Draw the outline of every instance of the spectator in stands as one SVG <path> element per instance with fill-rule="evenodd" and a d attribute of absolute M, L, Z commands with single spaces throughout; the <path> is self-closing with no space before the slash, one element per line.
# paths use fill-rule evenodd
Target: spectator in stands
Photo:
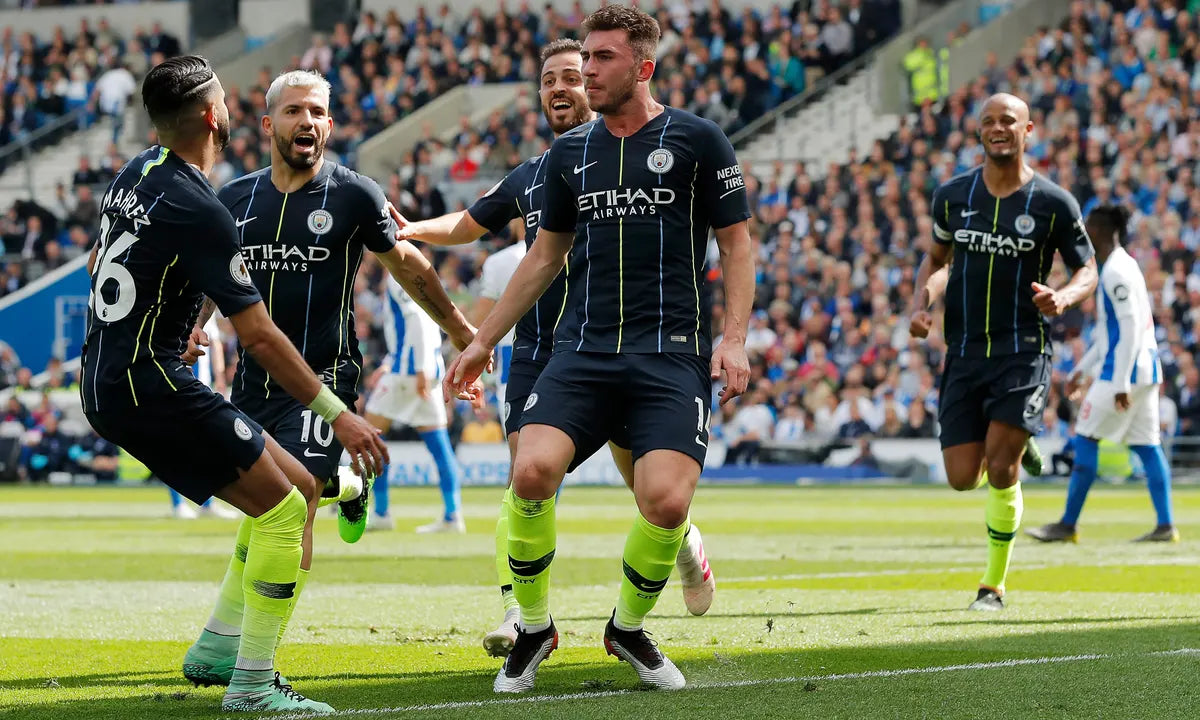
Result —
<path fill-rule="evenodd" d="M 155 21 L 148 36 L 142 37 L 140 32 L 135 32 L 135 36 L 139 39 L 148 51 L 152 53 L 161 53 L 164 59 L 178 55 L 181 50 L 180 42 L 177 38 L 164 30 L 160 22 Z"/>
<path fill-rule="evenodd" d="M 0 296 L 6 295 L 14 292 L 25 284 L 25 274 L 23 264 L 15 261 L 6 264 L 3 271 L 0 274 Z"/>
<path fill-rule="evenodd" d="M 16 394 L 10 395 L 2 412 L 0 412 L 0 423 L 14 422 L 19 424 L 28 429 L 32 427 L 33 423 L 33 419 L 31 414 L 27 408 L 22 404 Z"/>
<path fill-rule="evenodd" d="M 798 443 L 806 439 L 808 418 L 799 399 L 794 399 L 785 406 L 781 416 L 775 426 L 772 439 L 778 443 Z"/>
<path fill-rule="evenodd" d="M 24 454 L 28 459 L 27 471 L 29 479 L 36 481 L 45 480 L 51 473 L 68 471 L 70 467 L 69 449 L 71 445 L 70 438 L 60 431 L 58 415 L 48 414 L 42 418 L 36 431 L 30 433 L 27 443 L 30 452 Z"/>
<path fill-rule="evenodd" d="M 21 366 L 19 357 L 9 344 L 0 339 L 0 390 L 15 385 L 17 378 L 17 372 Z M 2 287 L 0 288 L 0 295 L 4 295 Z"/>
<path fill-rule="evenodd" d="M 466 444 L 503 443 L 504 439 L 503 429 L 491 411 L 489 404 L 488 408 L 477 410 L 473 412 L 462 428 L 459 442 Z"/>
<path fill-rule="evenodd" d="M 124 113 L 130 97 L 137 89 L 137 83 L 130 70 L 119 63 L 100 75 L 96 81 L 91 99 L 91 107 L 101 115 L 112 119 L 113 127 L 113 143 L 118 142 L 124 127 Z"/>
<path fill-rule="evenodd" d="M 844 18 L 840 9 L 835 5 L 831 5 L 828 11 L 827 21 L 821 31 L 820 35 L 823 53 L 823 68 L 828 75 L 832 73 L 851 58 L 854 48 L 854 29 Z"/>
<path fill-rule="evenodd" d="M 27 367 L 21 366 L 16 373 L 16 381 L 12 387 L 15 392 L 24 392 L 33 390 L 33 378 L 32 371 Z"/>
<path fill-rule="evenodd" d="M 49 233 L 44 232 L 41 216 L 33 215 L 26 220 L 18 251 L 24 260 L 32 260 L 45 261 L 45 245 L 51 238 Z"/>
<path fill-rule="evenodd" d="M 91 185 L 101 182 L 101 176 L 98 170 L 92 167 L 90 159 L 85 153 L 79 157 L 78 168 L 74 173 L 72 177 L 72 186 L 87 185 Z"/>
<path fill-rule="evenodd" d="M 312 45 L 306 50 L 301 59 L 300 64 L 301 69 L 315 70 L 325 75 L 329 74 L 332 66 L 333 56 L 333 50 L 328 43 L 324 33 L 314 33 Z"/>
<path fill-rule="evenodd" d="M 725 429 L 725 438 L 728 448 L 725 465 L 743 465 L 757 462 L 759 451 L 763 442 L 768 441 L 773 437 L 775 421 L 774 412 L 770 405 L 770 382 L 760 379 L 750 394 L 749 402 L 742 404 Z"/>

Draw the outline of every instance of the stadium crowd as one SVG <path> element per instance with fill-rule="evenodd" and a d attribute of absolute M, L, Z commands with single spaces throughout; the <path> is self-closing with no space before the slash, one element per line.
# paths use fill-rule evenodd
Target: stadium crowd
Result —
<path fill-rule="evenodd" d="M 891 138 L 877 142 L 866 155 L 824 168 L 781 162 L 745 168 L 759 261 L 757 298 L 747 345 L 752 354 L 752 391 L 713 416 L 713 432 L 730 447 L 730 462 L 754 462 L 764 442 L 824 445 L 870 437 L 934 437 L 939 368 L 946 348 L 936 333 L 925 344 L 910 340 L 906 324 L 914 269 L 932 238 L 927 202 L 935 185 L 981 162 L 975 111 L 991 92 L 1010 91 L 1030 100 L 1036 130 L 1028 153 L 1041 172 L 1073 192 L 1085 210 L 1113 199 L 1132 207 L 1128 249 L 1142 264 L 1154 302 L 1164 370 L 1163 415 L 1167 434 L 1200 435 L 1200 372 L 1195 359 L 1200 302 L 1200 192 L 1194 176 L 1200 155 L 1200 2 L 1073 0 L 1069 19 L 1028 39 L 1015 62 L 1004 66 L 992 58 L 987 71 L 964 89 L 919 107 Z M 454 84 L 500 80 L 530 81 L 536 46 L 575 25 L 572 13 L 533 13 L 524 4 L 516 14 L 455 18 L 441 12 L 379 18 L 365 13 L 355 28 L 341 26 L 294 61 L 296 65 L 331 70 L 337 125 L 330 148 L 349 163 L 362 139 Z M 762 14 L 729 15 L 716 1 L 690 14 L 673 11 L 685 3 L 660 4 L 659 19 L 665 30 L 658 99 L 710 117 L 730 132 L 812 83 L 814 67 L 828 72 L 895 28 L 864 18 L 860 2 L 843 5 L 818 4 L 818 15 L 775 7 Z M 448 144 L 428 136 L 384 187 L 406 216 L 418 220 L 458 208 L 455 189 L 491 179 L 545 147 L 550 137 L 531 93 L 478 129 L 466 122 Z M 269 146 L 257 127 L 271 73 L 265 69 L 253 88 L 229 90 L 234 138 L 218 171 L 218 183 L 261 166 Z M 1067 436 L 1073 409 L 1061 397 L 1061 383 L 1090 340 L 1094 309 L 1091 300 L 1054 321 L 1055 380 L 1045 414 L 1046 434 Z M 511 240 L 502 236 L 455 252 L 436 252 L 440 274 L 456 302 L 469 304 L 483 258 Z M 369 362 L 382 356 L 378 266 L 366 261 L 356 284 L 358 334 Z M 849 52 L 835 52 L 842 23 L 852 26 Z M 719 335 L 723 318 L 719 288 L 713 298 L 714 334 Z M 16 376 L 0 353 L 0 385 Z M 461 407 L 455 422 L 460 427 L 471 415 Z M 1050 285 L 1066 281 L 1057 266 Z"/>

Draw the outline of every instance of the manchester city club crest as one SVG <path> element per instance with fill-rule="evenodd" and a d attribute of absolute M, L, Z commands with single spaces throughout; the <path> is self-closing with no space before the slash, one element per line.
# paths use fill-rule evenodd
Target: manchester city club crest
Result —
<path fill-rule="evenodd" d="M 322 235 L 329 232 L 332 228 L 333 222 L 333 216 L 327 211 L 319 208 L 308 215 L 307 224 L 310 231 L 318 235 Z"/>
<path fill-rule="evenodd" d="M 231 258 L 229 266 L 230 273 L 234 280 L 245 286 L 252 286 L 252 281 L 242 254 L 238 252 Z"/>
<path fill-rule="evenodd" d="M 1018 233 L 1023 236 L 1027 236 L 1031 234 L 1035 228 L 1035 221 L 1029 214 L 1020 214 L 1015 220 L 1014 226 Z"/>
<path fill-rule="evenodd" d="M 665 174 L 673 167 L 674 161 L 674 157 L 670 150 L 664 148 L 660 148 L 651 152 L 648 157 L 647 162 L 649 170 L 657 174 Z"/>

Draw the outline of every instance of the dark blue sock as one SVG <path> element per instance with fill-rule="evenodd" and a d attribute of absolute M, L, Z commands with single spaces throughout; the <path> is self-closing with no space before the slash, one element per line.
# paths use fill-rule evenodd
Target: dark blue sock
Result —
<path fill-rule="evenodd" d="M 1075 442 L 1075 460 L 1071 477 L 1069 483 L 1066 506 L 1060 523 L 1072 526 L 1076 525 L 1089 491 L 1097 475 L 1098 453 L 1098 442 L 1092 438 L 1076 437 Z"/>
<path fill-rule="evenodd" d="M 374 498 L 374 511 L 376 515 L 383 516 L 388 513 L 389 505 L 389 488 L 388 484 L 389 472 L 389 465 L 384 465 L 381 475 L 374 482 L 372 487 Z"/>
<path fill-rule="evenodd" d="M 439 485 L 444 505 L 444 520 L 450 521 L 458 515 L 460 502 L 460 487 L 459 468 L 446 428 L 441 428 L 420 434 L 436 464 L 439 478 Z"/>
<path fill-rule="evenodd" d="M 1147 477 L 1147 485 L 1157 517 L 1157 524 L 1160 526 L 1173 525 L 1170 494 L 1171 476 L 1168 464 L 1161 445 L 1138 445 L 1131 447 L 1141 461 Z"/>

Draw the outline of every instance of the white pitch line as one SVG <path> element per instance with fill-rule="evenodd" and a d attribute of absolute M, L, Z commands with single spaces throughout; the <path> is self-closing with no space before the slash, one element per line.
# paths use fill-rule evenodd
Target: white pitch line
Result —
<path fill-rule="evenodd" d="M 971 566 L 934 566 L 923 568 L 909 568 L 863 571 L 840 571 L 784 574 L 765 576 L 725 576 L 725 582 L 729 584 L 753 582 L 782 581 L 816 579 L 834 579 L 916 575 L 952 572 L 973 572 L 979 569 L 978 565 Z M 1066 567 L 1129 567 L 1192 566 L 1200 563 L 1200 556 L 1183 556 L 1185 557 L 1141 558 L 1127 562 L 1117 561 L 1044 563 L 1027 563 L 1020 566 L 1019 570 L 1036 570 Z"/>
<path fill-rule="evenodd" d="M 1084 654 L 1030 658 L 1017 658 L 998 661 L 821 675 L 801 676 L 690 684 L 684 690 L 724 689 L 832 681 L 883 678 L 1040 665 L 1073 663 L 1127 657 L 1147 657 L 1180 655 L 1195 656 L 1200 655 L 1200 649 L 1183 648 L 1130 655 L 1104 654 Z M 541 695 L 470 701 L 460 701 L 392 707 L 342 710 L 322 717 L 344 717 L 364 715 L 378 715 L 446 710 L 456 710 L 560 702 L 564 701 L 606 698 L 634 694 L 642 691 L 633 689 L 623 689 L 593 692 L 580 692 L 557 695 Z M 279 720 L 308 717 L 306 713 L 271 716 Z"/>

